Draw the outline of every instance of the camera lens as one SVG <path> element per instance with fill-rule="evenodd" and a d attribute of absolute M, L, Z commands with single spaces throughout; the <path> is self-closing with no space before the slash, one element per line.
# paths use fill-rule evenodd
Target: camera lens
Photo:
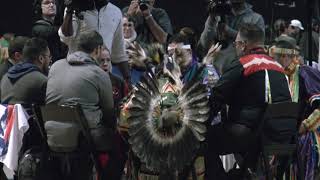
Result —
<path fill-rule="evenodd" d="M 148 9 L 148 5 L 144 3 L 141 3 L 140 6 L 140 10 L 143 11 Z"/>

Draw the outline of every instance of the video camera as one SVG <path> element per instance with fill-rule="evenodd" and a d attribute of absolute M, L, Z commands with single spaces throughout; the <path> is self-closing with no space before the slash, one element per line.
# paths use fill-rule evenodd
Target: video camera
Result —
<path fill-rule="evenodd" d="M 109 0 L 64 0 L 64 2 L 65 6 L 79 12 L 90 10 L 92 10 L 96 8 L 97 3 L 106 5 L 107 3 L 108 5 Z"/>
<path fill-rule="evenodd" d="M 219 16 L 230 15 L 232 11 L 232 5 L 231 1 L 227 0 L 209 0 L 208 10 L 210 14 L 219 15 Z"/>
<path fill-rule="evenodd" d="M 147 10 L 148 9 L 148 5 L 150 5 L 150 0 L 139 0 L 139 6 L 141 11 Z"/>

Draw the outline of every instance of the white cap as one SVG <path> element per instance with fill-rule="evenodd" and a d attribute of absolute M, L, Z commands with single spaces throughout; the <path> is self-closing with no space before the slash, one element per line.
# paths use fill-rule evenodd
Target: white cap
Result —
<path fill-rule="evenodd" d="M 291 20 L 290 26 L 298 27 L 299 29 L 304 30 L 304 29 L 301 22 L 299 20 L 293 19 L 295 20 Z"/>

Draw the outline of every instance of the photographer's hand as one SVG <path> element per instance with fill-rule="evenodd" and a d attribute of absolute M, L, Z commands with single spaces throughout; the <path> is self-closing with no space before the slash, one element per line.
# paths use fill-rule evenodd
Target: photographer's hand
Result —
<path fill-rule="evenodd" d="M 218 26 L 218 31 L 224 33 L 226 32 L 227 26 L 225 23 L 219 23 Z"/>
<path fill-rule="evenodd" d="M 127 12 L 127 13 L 129 16 L 133 16 L 137 14 L 139 10 L 139 0 L 132 0 Z"/>
<path fill-rule="evenodd" d="M 151 15 L 150 8 L 149 6 L 149 8 L 143 11 L 141 10 L 143 17 L 146 19 Z"/>
<path fill-rule="evenodd" d="M 208 52 L 203 61 L 204 64 L 208 65 L 212 64 L 215 59 L 215 58 L 218 54 L 220 51 L 222 47 L 223 46 L 218 43 L 217 43 L 213 45 L 212 45 Z"/>
<path fill-rule="evenodd" d="M 229 25 L 228 27 L 227 23 L 219 23 L 218 27 L 218 31 L 223 35 L 229 38 L 234 39 L 235 39 L 238 31 L 234 29 L 232 29 Z"/>
<path fill-rule="evenodd" d="M 73 29 L 72 18 L 74 11 L 72 7 L 70 6 L 68 6 L 66 10 L 66 13 L 64 18 L 63 23 L 61 26 L 61 30 L 64 36 L 68 37 L 73 35 Z"/>

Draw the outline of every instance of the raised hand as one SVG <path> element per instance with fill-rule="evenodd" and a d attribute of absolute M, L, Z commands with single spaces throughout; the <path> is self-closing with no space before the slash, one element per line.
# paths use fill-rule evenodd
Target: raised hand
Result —
<path fill-rule="evenodd" d="M 129 61 L 130 65 L 134 65 L 140 67 L 145 67 L 145 62 L 147 59 L 147 58 L 146 54 L 144 50 L 138 43 L 134 42 L 135 43 L 130 43 L 128 49 L 127 47 L 126 52 L 129 58 Z"/>
<path fill-rule="evenodd" d="M 127 13 L 129 16 L 133 16 L 137 14 L 139 10 L 139 0 L 132 0 L 128 9 Z"/>
<path fill-rule="evenodd" d="M 203 61 L 203 63 L 207 65 L 212 64 L 212 63 L 214 60 L 217 54 L 220 52 L 222 45 L 219 44 L 219 43 L 215 43 L 217 44 L 212 45 L 210 49 L 209 48 L 208 52 Z"/>

